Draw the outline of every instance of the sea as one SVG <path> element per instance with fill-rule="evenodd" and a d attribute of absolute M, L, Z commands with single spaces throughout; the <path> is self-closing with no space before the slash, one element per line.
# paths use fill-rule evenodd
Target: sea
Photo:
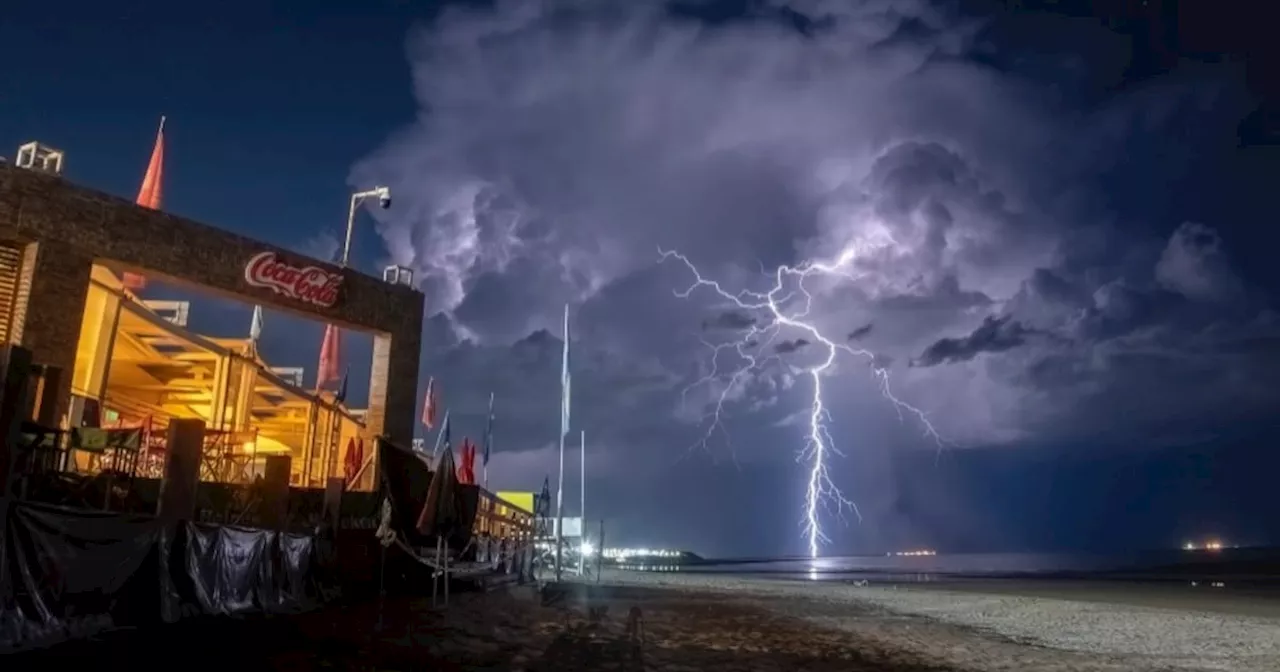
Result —
<path fill-rule="evenodd" d="M 850 581 L 939 581 L 969 578 L 1103 578 L 1143 579 L 1184 578 L 1197 576 L 1248 579 L 1250 583 L 1280 583 L 1280 548 L 1228 548 L 1211 551 L 1177 549 L 1105 553 L 940 553 L 929 555 L 873 555 L 808 558 L 752 558 L 710 559 L 678 565 L 656 563 L 632 567 L 645 570 L 744 575 L 787 579 Z"/>

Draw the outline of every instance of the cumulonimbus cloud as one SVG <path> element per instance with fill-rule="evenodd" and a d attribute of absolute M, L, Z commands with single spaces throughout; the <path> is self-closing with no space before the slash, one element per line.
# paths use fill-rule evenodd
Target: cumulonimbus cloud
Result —
<path fill-rule="evenodd" d="M 1055 103 L 1048 89 L 969 57 L 983 47 L 978 25 L 920 0 L 770 3 L 776 13 L 714 25 L 669 13 L 658 2 L 524 1 L 496 2 L 496 9 L 453 11 L 410 35 L 408 50 L 420 116 L 353 168 L 353 182 L 390 184 L 398 207 L 377 213 L 390 258 L 415 270 L 432 311 L 442 311 L 476 343 L 502 348 L 541 328 L 554 329 L 565 300 L 594 312 L 595 329 L 614 351 L 664 362 L 674 380 L 702 372 L 686 360 L 705 355 L 700 334 L 747 329 L 762 319 L 715 304 L 680 306 L 670 292 L 690 279 L 653 269 L 657 248 L 678 249 L 731 285 L 761 289 L 771 266 L 833 256 L 851 244 L 863 250 L 845 277 L 813 282 L 815 318 L 837 342 L 855 340 L 891 363 L 900 394 L 935 414 L 938 427 L 978 443 L 1070 432 L 1083 425 L 1073 414 L 1097 414 L 1110 390 L 1132 392 L 1133 358 L 1157 349 L 1171 360 L 1162 370 L 1161 402 L 1151 401 L 1150 418 L 1180 409 L 1200 392 L 1179 389 L 1175 352 L 1205 351 L 1218 299 L 1243 293 L 1216 239 L 1195 228 L 1160 239 L 1144 238 L 1080 205 L 1083 180 L 1109 154 L 1120 130 L 1157 134 L 1185 93 L 1175 80 L 1155 95 L 1119 99 L 1100 108 Z M 1197 359 L 1195 390 L 1216 389 L 1253 354 L 1220 360 L 1221 377 Z M 1261 307 L 1239 310 L 1228 319 L 1262 325 Z M 609 296 L 648 296 L 617 309 L 600 305 Z M 922 355 L 934 366 L 908 367 Z M 1027 339 L 1034 330 L 1055 338 Z"/>

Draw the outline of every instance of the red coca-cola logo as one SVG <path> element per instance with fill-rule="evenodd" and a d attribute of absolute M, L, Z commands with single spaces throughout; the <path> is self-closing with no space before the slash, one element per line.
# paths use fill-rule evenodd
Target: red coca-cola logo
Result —
<path fill-rule="evenodd" d="M 336 303 L 343 276 L 315 266 L 297 267 L 280 260 L 274 252 L 263 252 L 253 257 L 245 267 L 245 281 L 252 286 L 268 288 L 287 297 L 323 307 L 331 307 Z"/>

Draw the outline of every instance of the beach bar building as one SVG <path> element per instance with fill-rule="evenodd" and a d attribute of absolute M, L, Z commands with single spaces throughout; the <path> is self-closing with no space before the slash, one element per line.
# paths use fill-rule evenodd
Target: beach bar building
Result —
<path fill-rule="evenodd" d="M 31 391 L 30 418 L 41 425 L 63 429 L 72 439 L 68 468 L 91 472 L 111 456 L 111 446 L 94 445 L 88 428 L 135 429 L 124 451 L 143 456 L 132 466 L 140 476 L 160 467 L 168 423 L 175 419 L 200 419 L 205 425 L 205 448 L 201 464 L 201 480 L 241 482 L 261 474 L 267 456 L 289 456 L 291 486 L 321 488 L 328 478 L 342 475 L 347 448 L 363 439 L 361 470 L 349 489 L 371 490 L 377 482 L 376 435 L 407 446 L 413 435 L 424 297 L 407 282 L 380 279 L 67 182 L 60 174 L 62 156 L 33 144 L 32 156 L 18 166 L 0 165 L 0 342 L 28 348 L 40 373 Z M 281 311 L 373 336 L 373 358 L 367 409 L 350 410 L 330 392 L 304 388 L 298 372 L 273 368 L 262 358 L 253 339 L 215 338 L 187 330 L 187 303 L 144 301 L 131 286 L 130 276 L 156 279 L 170 284 Z"/>

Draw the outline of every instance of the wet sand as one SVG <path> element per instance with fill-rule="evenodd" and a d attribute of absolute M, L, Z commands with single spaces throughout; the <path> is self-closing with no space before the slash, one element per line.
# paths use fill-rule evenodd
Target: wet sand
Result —
<path fill-rule="evenodd" d="M 264 670 L 531 670 L 546 672 L 601 670 L 828 671 L 832 672 L 953 670 L 1054 671 L 1280 670 L 1280 618 L 1239 610 L 1210 609 L 1200 596 L 1179 603 L 1113 585 L 1068 587 L 1008 582 L 1002 585 L 857 586 L 832 583 L 774 581 L 717 575 L 644 574 L 606 571 L 603 584 L 571 583 L 545 597 L 528 587 L 454 596 L 449 607 L 432 609 L 429 599 L 387 599 L 380 611 L 377 602 L 331 607 L 302 615 L 232 619 L 199 619 L 174 625 L 103 635 L 94 641 L 71 643 L 38 653 L 6 656 L 4 670 L 40 669 L 61 662 L 113 660 L 140 670 L 196 665 L 203 669 Z M 1211 599 L 1227 604 L 1233 597 L 1224 593 Z"/>

